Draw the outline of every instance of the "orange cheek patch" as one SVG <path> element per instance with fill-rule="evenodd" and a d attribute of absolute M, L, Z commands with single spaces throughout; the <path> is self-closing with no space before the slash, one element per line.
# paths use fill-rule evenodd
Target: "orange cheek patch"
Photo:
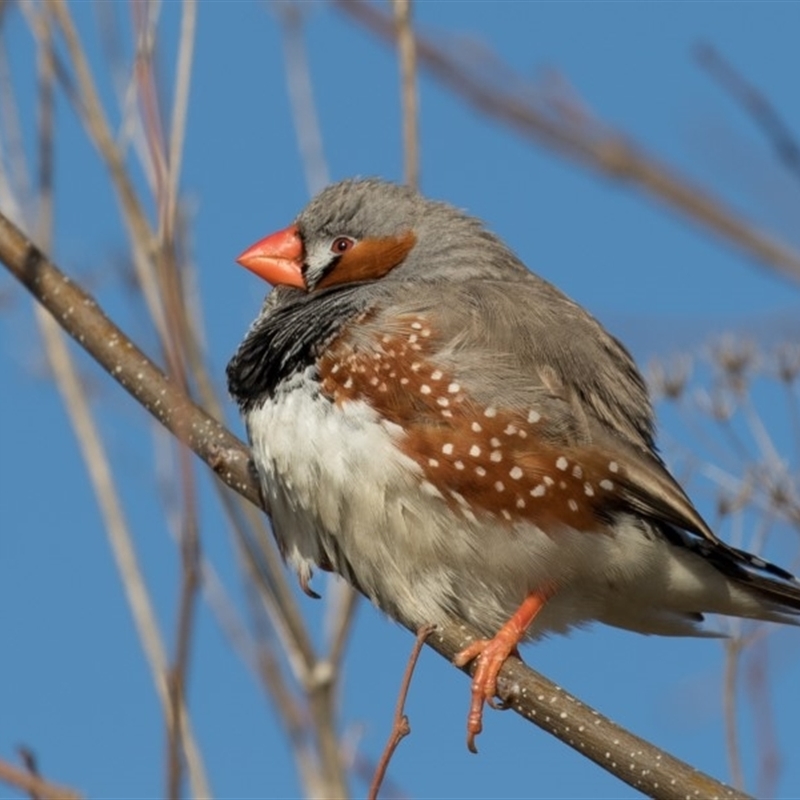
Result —
<path fill-rule="evenodd" d="M 456 380 L 429 360 L 435 351 L 436 334 L 424 317 L 402 318 L 392 334 L 377 337 L 371 350 L 355 350 L 344 337 L 333 345 L 320 364 L 322 391 L 336 404 L 363 399 L 387 420 L 404 428 L 407 436 L 398 443 L 403 452 L 419 464 L 427 478 L 453 508 L 469 519 L 487 513 L 507 522 L 530 521 L 547 530 L 565 525 L 581 531 L 604 531 L 623 467 L 614 461 L 604 462 L 592 448 L 555 448 L 544 436 L 548 422 L 534 409 L 515 411 L 477 405 Z"/>
<path fill-rule="evenodd" d="M 339 284 L 379 279 L 387 274 L 404 260 L 416 242 L 416 236 L 411 230 L 402 235 L 395 237 L 364 239 L 360 241 L 350 250 L 341 256 L 337 264 L 318 284 L 319 289 Z"/>

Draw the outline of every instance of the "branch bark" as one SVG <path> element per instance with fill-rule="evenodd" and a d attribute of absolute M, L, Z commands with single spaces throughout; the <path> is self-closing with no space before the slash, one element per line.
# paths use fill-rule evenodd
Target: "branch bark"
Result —
<path fill-rule="evenodd" d="M 230 487 L 267 512 L 257 482 L 249 467 L 249 449 L 223 426 L 190 400 L 102 311 L 92 297 L 62 273 L 10 220 L 0 213 L 0 259 L 56 320 L 107 372 L 173 434 L 196 453 Z M 515 658 L 510 658 L 499 675 L 499 694 L 509 707 L 638 790 L 663 800 L 681 800 L 689 796 L 745 799 L 745 795 L 717 781 L 623 729 L 571 696 Z M 427 642 L 449 661 L 476 636 L 462 623 L 456 621 L 431 635 Z"/>

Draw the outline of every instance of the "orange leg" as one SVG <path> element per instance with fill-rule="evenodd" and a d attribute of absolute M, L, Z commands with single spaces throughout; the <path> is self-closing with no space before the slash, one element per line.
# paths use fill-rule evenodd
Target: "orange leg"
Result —
<path fill-rule="evenodd" d="M 553 594 L 553 590 L 538 590 L 528 595 L 517 610 L 492 639 L 477 640 L 458 653 L 454 659 L 456 665 L 462 667 L 477 657 L 477 662 L 471 686 L 471 701 L 467 724 L 467 744 L 470 751 L 476 754 L 475 737 L 482 731 L 482 717 L 484 705 L 487 701 L 491 704 L 496 692 L 497 677 L 501 668 L 509 656 L 517 653 L 517 646 L 533 620 Z"/>

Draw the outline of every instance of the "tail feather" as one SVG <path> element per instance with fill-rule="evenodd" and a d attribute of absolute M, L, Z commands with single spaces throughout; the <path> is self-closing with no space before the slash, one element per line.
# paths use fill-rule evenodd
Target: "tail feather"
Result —
<path fill-rule="evenodd" d="M 721 542 L 715 543 L 672 528 L 665 532 L 671 543 L 684 547 L 698 554 L 735 584 L 757 598 L 763 607 L 763 612 L 753 616 L 764 620 L 796 625 L 800 625 L 800 580 L 788 571 L 757 556 Z"/>

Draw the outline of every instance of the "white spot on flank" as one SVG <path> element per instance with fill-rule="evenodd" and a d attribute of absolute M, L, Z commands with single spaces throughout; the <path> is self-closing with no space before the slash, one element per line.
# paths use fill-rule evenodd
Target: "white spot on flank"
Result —
<path fill-rule="evenodd" d="M 556 461 L 556 466 L 559 470 L 564 471 L 568 468 L 568 460 L 564 456 L 560 456 Z"/>
<path fill-rule="evenodd" d="M 449 418 L 451 418 L 453 415 L 451 411 L 447 409 L 443 409 L 441 412 L 442 416 Z"/>
<path fill-rule="evenodd" d="M 550 476 L 545 476 L 543 477 L 544 483 L 548 486 L 553 486 L 555 482 Z"/>
<path fill-rule="evenodd" d="M 590 497 L 595 495 L 595 493 L 590 483 L 586 482 L 584 485 L 584 490 L 586 495 Z"/>
<path fill-rule="evenodd" d="M 439 466 L 439 461 L 436 459 L 430 458 L 428 461 L 429 466 L 433 468 L 434 468 Z"/>
<path fill-rule="evenodd" d="M 533 424 L 537 423 L 541 419 L 541 415 L 535 410 L 530 410 L 527 419 L 528 423 Z"/>
<path fill-rule="evenodd" d="M 542 484 L 539 484 L 530 491 L 530 495 L 534 497 L 540 497 L 544 495 L 546 491 L 546 487 Z"/>
<path fill-rule="evenodd" d="M 472 457 L 476 457 L 480 456 L 481 452 L 480 447 L 476 445 L 472 445 L 472 446 L 469 451 L 469 455 Z"/>
<path fill-rule="evenodd" d="M 510 424 L 505 428 L 504 433 L 507 435 L 513 435 L 518 432 L 516 431 L 518 430 L 514 425 Z"/>
<path fill-rule="evenodd" d="M 511 521 L 512 517 L 509 511 L 505 509 L 502 509 L 501 512 L 503 516 L 506 520 Z"/>
<path fill-rule="evenodd" d="M 473 422 L 472 421 L 471 426 L 472 431 L 478 433 L 482 431 L 482 429 L 481 425 L 477 422 Z"/>
<path fill-rule="evenodd" d="M 431 374 L 431 379 L 435 381 L 436 381 L 440 380 L 443 376 L 443 374 L 440 370 L 436 369 Z"/>
<path fill-rule="evenodd" d="M 515 466 L 510 470 L 509 475 L 513 480 L 519 480 L 523 474 L 523 470 L 519 466 Z"/>
<path fill-rule="evenodd" d="M 493 450 L 490 455 L 490 461 L 497 463 L 502 460 L 502 453 L 498 450 Z"/>
<path fill-rule="evenodd" d="M 421 336 L 425 338 L 429 337 L 431 334 L 431 330 L 428 328 L 424 328 L 421 332 Z"/>
<path fill-rule="evenodd" d="M 386 392 L 388 387 L 386 383 L 382 382 L 378 387 L 379 391 L 384 392 Z"/>
<path fill-rule="evenodd" d="M 423 384 L 420 388 L 420 392 L 425 395 L 427 395 L 431 393 L 431 389 L 427 384 Z"/>
<path fill-rule="evenodd" d="M 458 393 L 459 392 L 461 387 L 458 383 L 454 382 L 453 382 L 449 384 L 448 388 L 448 392 L 452 394 Z"/>
<path fill-rule="evenodd" d="M 353 387 L 353 382 L 352 377 L 348 377 L 346 381 L 343 386 L 345 389 L 349 389 Z"/>
<path fill-rule="evenodd" d="M 462 461 L 458 460 L 454 462 L 454 467 L 458 470 L 463 470 L 464 468 L 464 464 Z"/>
<path fill-rule="evenodd" d="M 609 480 L 605 479 L 599 482 L 599 486 L 604 489 L 608 491 L 613 490 L 614 486 L 613 482 Z"/>
<path fill-rule="evenodd" d="M 446 455 L 453 455 L 454 447 L 452 443 L 445 443 L 442 448 L 442 453 Z"/>
<path fill-rule="evenodd" d="M 568 505 L 570 509 L 575 513 L 578 509 L 578 503 L 573 499 L 569 499 L 568 501 Z"/>
<path fill-rule="evenodd" d="M 503 483 L 501 481 L 497 481 L 496 483 L 495 481 L 494 488 L 499 492 L 503 492 L 505 488 Z"/>
<path fill-rule="evenodd" d="M 413 362 L 410 367 L 411 371 L 416 373 L 420 370 L 421 366 L 422 365 L 418 362 Z"/>
<path fill-rule="evenodd" d="M 335 374 L 339 371 L 340 367 L 340 365 L 335 363 L 331 369 L 331 374 Z"/>
<path fill-rule="evenodd" d="M 401 385 L 406 385 L 409 383 L 409 379 L 405 377 L 401 377 L 400 382 Z"/>
<path fill-rule="evenodd" d="M 413 343 L 417 342 L 418 338 L 417 334 L 410 334 L 408 338 L 409 343 L 413 344 Z"/>
<path fill-rule="evenodd" d="M 374 377 L 370 379 L 370 385 L 373 386 L 377 386 L 379 382 L 379 381 L 378 377 Z"/>
<path fill-rule="evenodd" d="M 495 448 L 496 448 L 500 447 L 501 443 L 499 439 L 496 437 L 492 437 L 490 441 L 491 446 Z"/>
<path fill-rule="evenodd" d="M 583 474 L 582 468 L 578 465 L 576 465 L 573 469 L 572 473 L 574 477 L 579 479 L 582 478 Z"/>
<path fill-rule="evenodd" d="M 479 466 L 475 468 L 475 472 L 478 476 L 483 477 L 487 475 L 486 469 L 480 466 Z"/>
<path fill-rule="evenodd" d="M 619 467 L 618 463 L 614 461 L 610 461 L 608 466 L 609 470 L 613 473 L 617 473 L 619 471 Z"/>
<path fill-rule="evenodd" d="M 411 324 L 411 328 L 415 330 L 421 330 L 423 326 L 420 322 L 415 321 Z"/>
<path fill-rule="evenodd" d="M 484 416 L 487 418 L 494 418 L 497 413 L 497 408 L 490 406 L 484 410 Z"/>
<path fill-rule="evenodd" d="M 439 406 L 445 407 L 449 406 L 449 402 L 448 398 L 444 397 L 440 397 L 436 399 Z"/>
<path fill-rule="evenodd" d="M 520 498 L 516 500 L 516 507 L 520 509 L 524 509 L 526 504 L 525 503 L 524 499 Z"/>
<path fill-rule="evenodd" d="M 559 480 L 559 488 L 563 489 L 562 490 L 566 489 L 567 485 L 565 481 L 561 480 L 560 482 Z"/>

